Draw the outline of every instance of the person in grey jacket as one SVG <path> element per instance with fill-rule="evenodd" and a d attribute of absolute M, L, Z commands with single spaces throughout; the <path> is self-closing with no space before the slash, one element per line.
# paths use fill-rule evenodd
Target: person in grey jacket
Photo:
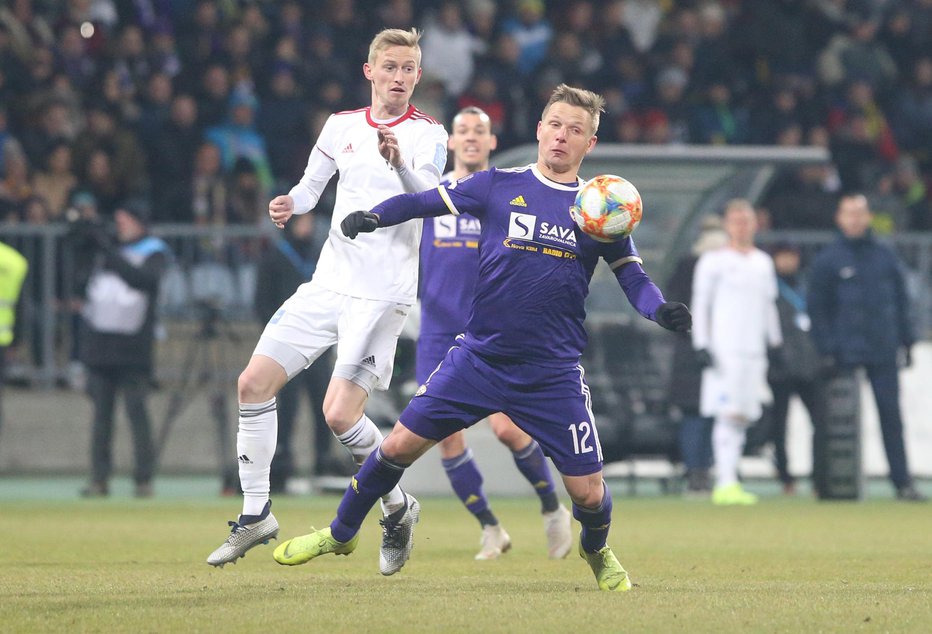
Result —
<path fill-rule="evenodd" d="M 888 247 L 878 242 L 870 229 L 872 215 L 865 195 L 851 194 L 840 198 L 836 214 L 836 223 L 841 233 L 839 239 L 819 253 L 811 267 L 808 302 L 813 338 L 822 357 L 823 368 L 829 374 L 864 367 L 871 384 L 878 410 L 884 446 L 897 499 L 909 501 L 925 501 L 925 497 L 915 489 L 908 467 L 899 400 L 898 357 L 906 367 L 911 364 L 911 348 L 915 340 L 911 322 L 903 272 L 896 254 Z"/>

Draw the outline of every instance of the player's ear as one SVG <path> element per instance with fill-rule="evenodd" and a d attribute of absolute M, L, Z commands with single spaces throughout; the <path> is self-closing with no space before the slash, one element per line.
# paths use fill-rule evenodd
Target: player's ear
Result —
<path fill-rule="evenodd" d="M 586 154 L 590 153 L 595 146 L 596 146 L 598 138 L 595 134 L 590 138 L 589 142 L 588 147 L 586 151 Z"/>
<path fill-rule="evenodd" d="M 540 136 L 542 125 L 542 121 L 538 121 L 536 131 L 536 140 L 540 141 Z"/>
<path fill-rule="evenodd" d="M 372 81 L 373 77 L 372 68 L 368 62 L 363 64 L 363 69 L 364 75 L 367 80 Z"/>
<path fill-rule="evenodd" d="M 421 79 L 422 75 L 422 71 L 423 72 L 421 67 L 418 67 L 417 74 L 414 84 L 415 85 L 417 85 Z"/>
<path fill-rule="evenodd" d="M 497 148 L 497 136 L 493 134 L 491 135 L 490 144 L 490 150 L 493 151 Z"/>

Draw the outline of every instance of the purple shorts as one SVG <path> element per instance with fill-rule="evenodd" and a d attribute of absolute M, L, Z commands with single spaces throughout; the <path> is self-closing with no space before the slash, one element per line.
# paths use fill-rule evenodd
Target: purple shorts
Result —
<path fill-rule="evenodd" d="M 492 413 L 503 411 L 523 430 L 537 441 L 562 475 L 581 476 L 599 472 L 602 467 L 602 453 L 591 409 L 591 397 L 582 366 L 555 368 L 517 362 L 488 362 L 460 345 L 451 348 L 439 366 L 421 387 L 398 419 L 405 427 L 422 437 L 439 441 L 455 432 L 469 427 Z"/>
<path fill-rule="evenodd" d="M 456 345 L 455 335 L 441 334 L 421 334 L 417 341 L 415 376 L 418 385 L 422 385 L 426 382 L 430 375 L 438 366 L 442 362 L 450 348 Z"/>

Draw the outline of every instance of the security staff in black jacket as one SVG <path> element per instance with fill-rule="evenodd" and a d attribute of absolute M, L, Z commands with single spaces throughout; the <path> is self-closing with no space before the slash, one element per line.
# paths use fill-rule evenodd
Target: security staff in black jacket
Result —
<path fill-rule="evenodd" d="M 786 432 L 790 398 L 794 394 L 798 395 L 808 412 L 813 429 L 812 453 L 813 457 L 812 474 L 813 488 L 817 495 L 824 489 L 824 470 L 821 460 L 823 456 L 825 403 L 826 394 L 824 377 L 821 371 L 820 356 L 811 335 L 811 324 L 800 274 L 801 258 L 799 248 L 791 243 L 783 242 L 775 245 L 770 249 L 777 275 L 778 291 L 777 306 L 784 343 L 782 347 L 772 353 L 768 370 L 768 380 L 773 394 L 771 436 L 773 441 L 776 467 L 785 494 L 795 494 L 795 479 L 789 471 L 786 447 Z"/>
<path fill-rule="evenodd" d="M 898 354 L 907 367 L 911 364 L 911 348 L 915 340 L 911 322 L 903 272 L 897 257 L 892 250 L 876 241 L 870 229 L 872 215 L 865 197 L 859 193 L 841 197 L 836 214 L 836 223 L 842 234 L 835 243 L 825 248 L 816 258 L 811 268 L 808 301 L 814 340 L 823 358 L 825 369 L 848 371 L 858 366 L 864 366 L 871 384 L 878 410 L 884 446 L 890 469 L 890 477 L 899 500 L 924 501 L 925 497 L 914 488 L 907 462 L 899 400 Z"/>
<path fill-rule="evenodd" d="M 337 468 L 335 459 L 331 457 L 332 434 L 323 419 L 323 403 L 332 370 L 331 352 L 327 351 L 324 356 L 291 380 L 277 393 L 278 419 L 277 444 L 270 471 L 270 491 L 284 491 L 286 481 L 294 472 L 293 452 L 291 447 L 301 390 L 307 392 L 314 422 L 312 433 L 315 453 L 314 475 L 336 472 L 345 475 L 349 471 Z M 256 315 L 262 324 L 267 323 L 285 300 L 291 296 L 297 287 L 311 279 L 323 244 L 314 237 L 314 214 L 294 217 L 285 227 L 284 236 L 274 242 L 261 258 L 258 267 L 255 300 Z M 356 466 L 345 460 L 347 468 Z"/>
<path fill-rule="evenodd" d="M 108 484 L 112 467 L 111 456 L 115 399 L 118 393 L 122 393 L 131 428 L 135 460 L 134 476 L 136 497 L 151 497 L 155 457 L 147 401 L 152 381 L 156 308 L 160 280 L 170 257 L 167 245 L 160 239 L 147 235 L 148 209 L 142 201 L 129 201 L 115 209 L 116 241 L 111 240 L 101 226 L 91 229 L 89 236 L 96 249 L 93 268 L 87 283 L 82 311 L 82 326 L 79 341 L 80 357 L 88 371 L 88 392 L 93 402 L 94 411 L 91 448 L 92 472 L 91 482 L 81 493 L 87 497 L 106 496 L 109 492 Z"/>

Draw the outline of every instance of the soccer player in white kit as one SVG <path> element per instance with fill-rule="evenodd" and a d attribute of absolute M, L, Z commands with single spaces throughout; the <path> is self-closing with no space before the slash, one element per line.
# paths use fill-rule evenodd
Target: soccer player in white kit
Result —
<path fill-rule="evenodd" d="M 777 281 L 771 257 L 753 245 L 757 224 L 755 211 L 747 200 L 735 199 L 726 204 L 723 226 L 729 238 L 727 246 L 703 254 L 697 262 L 693 281 L 692 306 L 693 319 L 692 336 L 693 346 L 703 370 L 700 400 L 701 415 L 714 417 L 712 442 L 717 482 L 712 495 L 713 504 L 727 505 L 756 503 L 757 497 L 743 489 L 738 480 L 738 467 L 745 443 L 747 426 L 761 416 L 762 404 L 769 401 L 770 395 L 766 379 L 769 350 L 783 345 L 776 305 Z"/>
<path fill-rule="evenodd" d="M 385 29 L 374 37 L 362 72 L 371 83 L 372 106 L 331 115 L 312 150 L 303 176 L 287 195 L 276 196 L 269 204 L 270 219 L 281 228 L 292 215 L 310 212 L 334 173 L 340 171 L 331 228 L 312 280 L 300 286 L 269 321 L 238 384 L 239 410 L 237 449 L 241 486 L 244 494 L 243 509 L 225 542 L 207 558 L 214 567 L 235 561 L 253 547 L 277 536 L 280 527 L 270 511 L 269 471 L 276 444 L 277 426 L 275 395 L 287 381 L 316 360 L 329 346 L 338 345 L 335 366 L 324 402 L 324 418 L 333 432 L 360 465 L 382 440 L 381 432 L 363 412 L 371 390 L 389 388 L 396 344 L 410 308 L 416 300 L 421 223 L 408 223 L 352 241 L 342 235 L 339 223 L 351 211 L 370 208 L 390 196 L 437 187 L 447 158 L 447 134 L 442 125 L 410 104 L 412 93 L 421 76 L 418 30 Z M 410 541 L 419 512 L 418 502 L 396 487 L 381 499 L 384 517 L 380 570 L 386 576 L 398 571 L 407 559 L 398 555 Z"/>

